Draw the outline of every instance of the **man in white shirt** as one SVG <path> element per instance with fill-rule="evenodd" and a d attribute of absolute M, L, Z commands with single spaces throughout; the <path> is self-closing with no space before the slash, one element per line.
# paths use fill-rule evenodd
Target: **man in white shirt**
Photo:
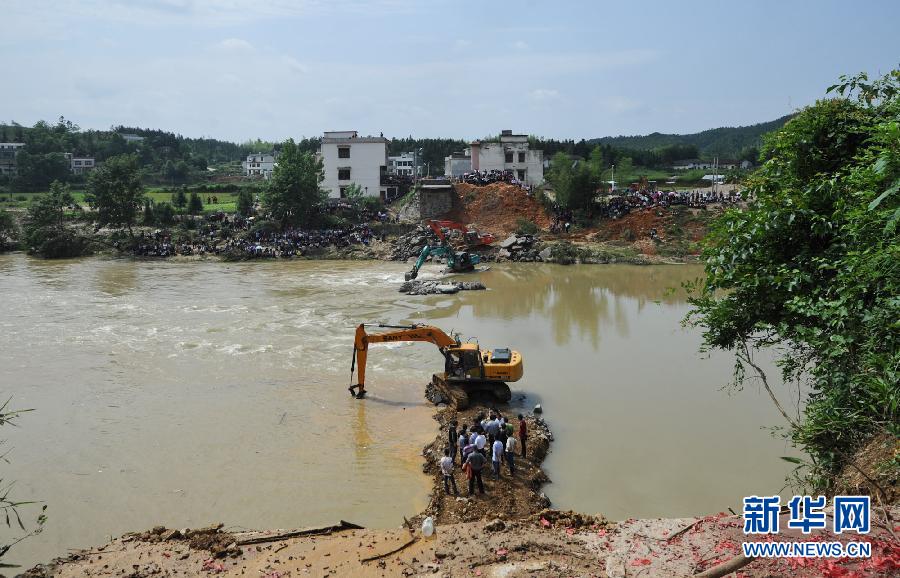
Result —
<path fill-rule="evenodd" d="M 492 465 L 495 480 L 499 479 L 501 466 L 504 455 L 504 444 L 499 440 L 495 440 L 492 449 Z"/>
<path fill-rule="evenodd" d="M 478 433 L 475 439 L 475 445 L 477 450 L 483 452 L 487 442 L 486 438 L 484 434 Z"/>
<path fill-rule="evenodd" d="M 505 455 L 509 468 L 511 476 L 515 474 L 515 465 L 514 460 L 515 454 L 517 450 L 517 446 L 518 442 L 514 436 L 509 436 L 507 439 L 505 449 Z"/>
<path fill-rule="evenodd" d="M 449 448 L 444 448 L 444 455 L 440 460 L 440 467 L 443 477 L 443 481 L 446 493 L 450 495 L 450 484 L 453 488 L 453 494 L 458 496 L 458 491 L 453 472 L 454 464 L 453 460 L 450 456 L 450 452 Z"/>

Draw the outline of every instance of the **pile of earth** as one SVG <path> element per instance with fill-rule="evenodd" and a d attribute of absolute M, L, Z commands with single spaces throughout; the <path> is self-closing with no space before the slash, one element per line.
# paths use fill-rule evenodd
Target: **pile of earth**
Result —
<path fill-rule="evenodd" d="M 497 236 L 504 236 L 516 231 L 522 221 L 530 221 L 542 229 L 547 230 L 551 223 L 551 219 L 544 207 L 537 199 L 518 186 L 500 182 L 484 186 L 477 186 L 466 183 L 454 184 L 455 195 L 453 208 L 446 218 L 475 226 L 479 231 L 492 233 Z"/>
<path fill-rule="evenodd" d="M 439 280 L 411 280 L 403 283 L 399 288 L 399 292 L 409 295 L 451 294 L 466 290 L 485 290 L 486 288 L 484 284 L 480 282 L 466 282 Z"/>

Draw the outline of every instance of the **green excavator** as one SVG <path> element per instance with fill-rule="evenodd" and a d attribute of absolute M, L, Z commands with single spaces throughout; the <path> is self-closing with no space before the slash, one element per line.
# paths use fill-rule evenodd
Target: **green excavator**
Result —
<path fill-rule="evenodd" d="M 424 247 L 417 260 L 410 271 L 405 274 L 405 280 L 409 281 L 416 278 L 421 267 L 425 262 L 429 256 L 442 257 L 446 257 L 447 268 L 454 273 L 471 272 L 480 261 L 480 256 L 475 254 L 464 251 L 456 251 L 453 247 L 443 244 L 435 246 L 429 244 Z"/>
<path fill-rule="evenodd" d="M 405 274 L 405 280 L 409 281 L 416 278 L 421 267 L 429 256 L 446 258 L 447 269 L 455 273 L 472 272 L 480 261 L 480 255 L 466 251 L 456 250 L 450 243 L 446 233 L 453 228 L 462 231 L 464 240 L 469 246 L 488 245 L 495 239 L 490 235 L 479 233 L 453 221 L 444 221 L 432 220 L 428 223 L 438 241 L 438 244 L 428 243 L 422 250 L 416 262 L 410 271 Z"/>

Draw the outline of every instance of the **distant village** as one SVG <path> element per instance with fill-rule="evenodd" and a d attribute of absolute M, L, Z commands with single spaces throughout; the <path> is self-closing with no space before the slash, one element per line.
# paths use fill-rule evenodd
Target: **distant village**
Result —
<path fill-rule="evenodd" d="M 324 170 L 323 188 L 331 199 L 346 198 L 349 186 L 356 185 L 364 196 L 377 197 L 388 203 L 406 193 L 411 185 L 428 175 L 441 174 L 439 169 L 423 162 L 421 151 L 414 150 L 394 156 L 388 155 L 390 140 L 382 136 L 360 136 L 357 131 L 326 131 L 320 140 L 321 144 L 316 155 L 322 162 Z M 472 141 L 465 149 L 444 157 L 443 178 L 447 183 L 481 175 L 501 175 L 503 179 L 528 189 L 543 185 L 545 171 L 549 169 L 550 159 L 544 157 L 543 151 L 531 149 L 527 134 L 513 134 L 513 130 L 502 130 L 497 139 Z M 723 177 L 718 171 L 750 168 L 750 162 L 724 159 L 709 161 L 694 158 L 675 161 L 670 168 L 675 172 L 699 169 L 715 169 L 714 173 L 703 178 L 715 182 Z M 241 172 L 246 178 L 269 179 L 278 163 L 278 150 L 248 154 L 241 164 Z M 28 146 L 20 142 L 0 142 L 0 176 L 14 177 L 17 173 L 17 155 Z M 63 153 L 73 175 L 85 175 L 99 166 L 95 158 Z M 136 134 L 119 132 L 119 136 L 128 144 L 139 144 L 146 138 Z M 614 190 L 617 184 L 612 180 L 607 183 Z M 575 164 L 584 159 L 572 157 Z M 674 184 L 674 177 L 667 184 Z"/>

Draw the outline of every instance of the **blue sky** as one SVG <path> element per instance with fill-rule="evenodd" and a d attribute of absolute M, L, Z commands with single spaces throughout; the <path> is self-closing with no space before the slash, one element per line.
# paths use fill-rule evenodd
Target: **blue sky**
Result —
<path fill-rule="evenodd" d="M 549 137 L 581 138 L 654 132 L 684 132 L 769 121 L 816 100 L 842 73 L 885 72 L 900 64 L 900 1 L 726 1 L 566 2 L 435 0 L 241 0 L 0 0 L 0 50 L 6 69 L 0 92 L 0 118 L 26 124 L 63 115 L 87 129 L 122 124 L 166 129 L 186 135 L 239 140 L 315 136 L 326 130 L 357 129 L 363 135 L 476 138 L 506 129 Z"/>

